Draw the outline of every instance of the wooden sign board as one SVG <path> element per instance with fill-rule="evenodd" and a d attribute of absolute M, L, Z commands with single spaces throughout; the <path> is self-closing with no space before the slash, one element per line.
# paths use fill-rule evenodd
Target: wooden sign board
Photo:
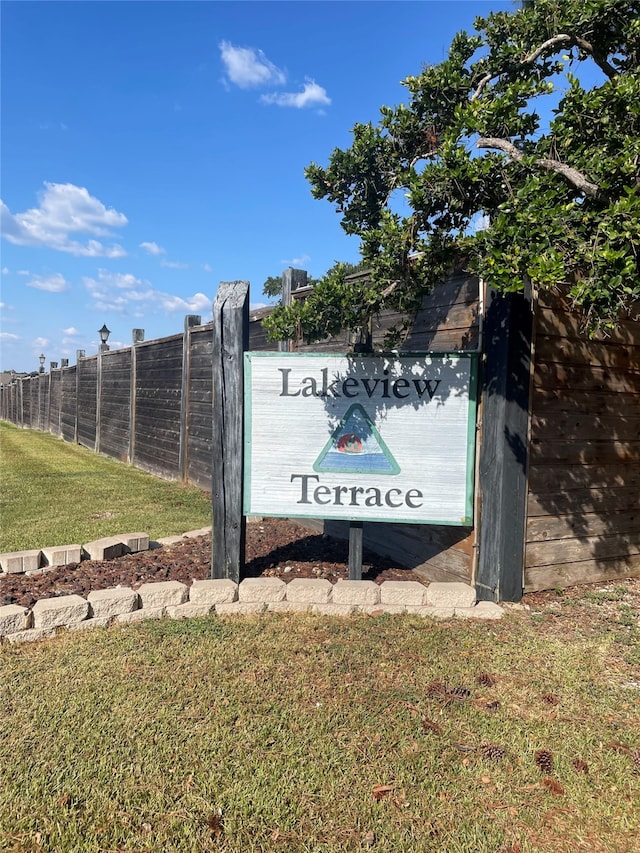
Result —
<path fill-rule="evenodd" d="M 256 353 L 245 353 L 245 462 L 244 513 L 254 515 L 457 525 L 472 525 L 477 356 L 470 354 L 445 355 L 421 354 L 377 356 L 359 355 Z"/>

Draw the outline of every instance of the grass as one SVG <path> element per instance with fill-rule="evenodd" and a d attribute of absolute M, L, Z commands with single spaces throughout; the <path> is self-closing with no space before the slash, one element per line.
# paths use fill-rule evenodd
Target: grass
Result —
<path fill-rule="evenodd" d="M 118 533 L 145 531 L 153 538 L 182 533 L 211 523 L 211 499 L 197 488 L 163 480 L 109 458 L 97 455 L 82 447 L 66 443 L 51 435 L 19 428 L 5 422 L 0 424 L 2 490 L 0 508 L 0 551 L 5 552 L 84 542 Z"/>
<path fill-rule="evenodd" d="M 347 620 L 275 614 L 239 619 L 215 618 L 157 622 L 59 636 L 37 644 L 0 647 L 0 849 L 8 851 L 120 851 L 187 851 L 321 853 L 348 851 L 479 853 L 632 853 L 640 850 L 640 715 L 637 690 L 628 686 L 633 672 L 607 621 L 573 620 L 574 607 L 564 622 L 550 614 L 537 625 L 527 613 L 508 615 L 501 623 L 433 622 L 410 617 L 353 617 Z"/>

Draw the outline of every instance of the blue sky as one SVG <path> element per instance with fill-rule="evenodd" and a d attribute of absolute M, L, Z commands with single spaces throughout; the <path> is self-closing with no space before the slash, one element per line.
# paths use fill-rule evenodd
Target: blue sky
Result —
<path fill-rule="evenodd" d="M 5 0 L 2 4 L 2 224 L 0 370 L 37 371 L 40 351 L 50 360 L 75 362 L 77 348 L 95 354 L 99 343 L 97 330 L 106 322 L 112 348 L 129 345 L 133 328 L 145 328 L 145 340 L 181 332 L 186 314 L 197 313 L 207 322 L 219 281 L 249 279 L 252 305 L 264 304 L 263 280 L 293 265 L 318 277 L 337 260 L 358 261 L 358 240 L 343 233 L 332 205 L 312 198 L 303 170 L 312 161 L 325 165 L 334 147 L 348 147 L 353 123 L 379 120 L 379 107 L 407 100 L 401 79 L 445 58 L 453 34 L 492 10 L 517 8 L 510 0 L 471 0 L 275 2 L 135 2 L 33 2 Z"/>

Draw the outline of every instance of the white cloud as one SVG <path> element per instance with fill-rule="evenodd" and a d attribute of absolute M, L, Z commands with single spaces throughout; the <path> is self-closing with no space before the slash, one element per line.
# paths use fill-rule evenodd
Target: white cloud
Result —
<path fill-rule="evenodd" d="M 191 296 L 181 297 L 156 290 L 148 281 L 137 278 L 131 274 L 119 274 L 100 269 L 97 278 L 84 277 L 83 282 L 93 301 L 96 309 L 122 314 L 131 314 L 135 316 L 141 316 L 158 308 L 170 313 L 181 311 L 187 313 L 197 313 L 211 308 L 212 299 L 199 292 Z"/>
<path fill-rule="evenodd" d="M 36 347 L 41 349 L 47 347 L 50 343 L 49 339 L 44 338 L 42 337 L 38 337 L 33 342 L 35 346 Z"/>
<path fill-rule="evenodd" d="M 6 275 L 10 273 L 10 272 L 9 268 L 5 267 L 3 267 L 2 270 L 2 275 Z"/>
<path fill-rule="evenodd" d="M 143 242 L 138 245 L 151 255 L 158 256 L 166 253 L 166 250 L 154 242 Z"/>
<path fill-rule="evenodd" d="M 263 86 L 277 86 L 284 85 L 286 81 L 286 74 L 268 59 L 261 49 L 237 47 L 226 41 L 222 41 L 219 45 L 222 60 L 228 80 L 239 87 L 245 89 Z"/>
<path fill-rule="evenodd" d="M 177 296 L 173 296 L 166 294 L 158 294 L 162 297 L 160 301 L 163 308 L 170 313 L 178 311 L 183 311 L 189 313 L 196 313 L 207 309 L 211 309 L 212 302 L 211 298 L 199 292 L 185 299 Z"/>
<path fill-rule="evenodd" d="M 262 95 L 260 100 L 266 104 L 284 107 L 291 107 L 300 109 L 308 107 L 330 105 L 331 101 L 325 89 L 314 81 L 309 79 L 304 84 L 303 92 L 294 93 L 292 92 L 274 93 Z"/>
<path fill-rule="evenodd" d="M 202 265 L 202 269 L 206 272 L 209 273 L 213 272 L 213 268 L 207 263 L 206 263 Z"/>
<path fill-rule="evenodd" d="M 23 276 L 28 276 L 32 274 L 27 270 L 18 270 L 17 273 L 18 275 Z"/>
<path fill-rule="evenodd" d="M 85 234 L 101 237 L 110 236 L 112 228 L 120 228 L 127 224 L 126 216 L 112 208 L 108 208 L 84 188 L 69 184 L 44 183 L 45 189 L 39 195 L 39 207 L 30 209 L 22 213 L 12 214 L 7 206 L 0 199 L 0 210 L 3 234 L 9 242 L 19 245 L 45 247 L 78 256 L 119 258 L 126 255 L 125 250 L 117 244 L 107 246 L 95 239 L 90 239 L 84 244 L 70 237 L 76 234 Z"/>
<path fill-rule="evenodd" d="M 283 260 L 282 263 L 293 267 L 300 267 L 307 263 L 311 260 L 310 256 L 303 254 L 302 256 L 288 260 Z"/>
<path fill-rule="evenodd" d="M 0 339 L 7 340 L 20 340 L 19 336 L 15 334 L 6 332 L 0 332 Z"/>
<path fill-rule="evenodd" d="M 184 263 L 162 260 L 160 265 L 167 268 L 176 269 L 188 269 L 188 264 Z"/>
<path fill-rule="evenodd" d="M 46 277 L 37 275 L 27 282 L 27 286 L 43 291 L 53 293 L 60 293 L 70 289 L 70 285 L 62 275 L 58 273 Z"/>
<path fill-rule="evenodd" d="M 73 327 L 68 327 L 70 328 L 63 329 L 63 334 L 67 335 L 68 336 L 73 336 L 81 334 L 78 330 Z"/>

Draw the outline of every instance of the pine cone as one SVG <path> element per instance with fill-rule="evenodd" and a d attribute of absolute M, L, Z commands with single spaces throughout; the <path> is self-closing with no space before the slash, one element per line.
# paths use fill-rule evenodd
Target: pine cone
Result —
<path fill-rule="evenodd" d="M 498 761 L 502 760 L 505 756 L 505 750 L 500 745 L 494 744 L 483 744 L 481 747 L 481 752 L 484 758 L 489 760 Z"/>
<path fill-rule="evenodd" d="M 447 691 L 447 697 L 460 700 L 464 700 L 469 698 L 471 694 L 470 690 L 462 686 L 455 686 Z"/>
<path fill-rule="evenodd" d="M 540 749 L 535 752 L 534 759 L 536 764 L 541 771 L 549 775 L 553 773 L 553 756 L 552 752 L 546 749 Z"/>
<path fill-rule="evenodd" d="M 547 704 L 552 705 L 556 705 L 560 703 L 560 699 L 556 694 L 552 693 L 545 693 L 542 697 L 543 701 Z"/>

